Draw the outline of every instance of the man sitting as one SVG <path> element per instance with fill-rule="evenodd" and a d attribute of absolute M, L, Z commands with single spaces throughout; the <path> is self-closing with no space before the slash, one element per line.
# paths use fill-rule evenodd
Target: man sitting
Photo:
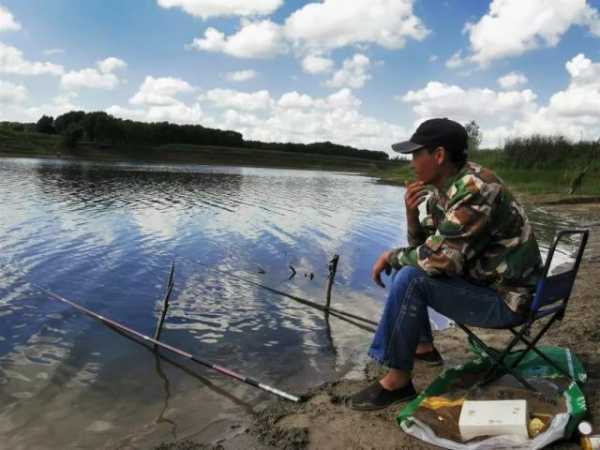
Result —
<path fill-rule="evenodd" d="M 466 160 L 468 134 L 461 124 L 444 118 L 427 120 L 420 125 L 409 140 L 392 146 L 395 151 L 412 155 L 412 166 L 417 180 L 406 187 L 405 199 L 409 247 L 386 251 L 376 261 L 372 270 L 372 279 L 382 288 L 381 271 L 399 270 L 394 277 L 381 318 L 368 355 L 390 369 L 379 381 L 350 397 L 349 403 L 352 408 L 360 410 L 380 409 L 399 401 L 407 401 L 417 396 L 410 377 L 415 358 L 431 363 L 443 362 L 433 343 L 427 308 L 430 307 L 445 316 L 467 325 L 489 328 L 503 328 L 520 324 L 524 321 L 530 305 L 535 285 L 542 272 L 542 260 L 532 228 L 523 209 L 500 179 L 487 169 Z M 418 206 L 426 199 L 427 215 L 420 220 Z"/>

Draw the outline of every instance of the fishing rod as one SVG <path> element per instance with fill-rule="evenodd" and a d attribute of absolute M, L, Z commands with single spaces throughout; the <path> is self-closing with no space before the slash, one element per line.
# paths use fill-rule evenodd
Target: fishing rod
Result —
<path fill-rule="evenodd" d="M 244 376 L 224 367 L 202 359 L 192 354 L 159 341 L 88 309 L 69 300 L 51 291 L 40 286 L 33 282 L 28 282 L 33 286 L 52 298 L 67 304 L 81 312 L 100 321 L 101 322 L 120 331 L 124 331 L 133 335 L 144 341 L 152 343 L 156 347 L 160 347 L 218 372 L 222 374 L 290 401 L 298 403 L 303 400 L 301 397 L 293 395 L 260 382 L 250 377 Z"/>
<path fill-rule="evenodd" d="M 252 285 L 260 287 L 266 290 L 279 295 L 296 301 L 324 312 L 328 312 L 334 316 L 344 320 L 345 316 L 353 319 L 358 320 L 370 325 L 376 326 L 379 324 L 372 320 L 353 314 L 334 308 L 328 307 L 306 299 L 284 292 L 262 284 L 221 269 L 216 268 L 207 264 L 197 261 L 193 261 L 197 264 L 210 268 L 210 269 L 245 282 Z M 346 320 L 368 331 L 376 331 L 368 327 L 360 326 L 352 321 Z"/>

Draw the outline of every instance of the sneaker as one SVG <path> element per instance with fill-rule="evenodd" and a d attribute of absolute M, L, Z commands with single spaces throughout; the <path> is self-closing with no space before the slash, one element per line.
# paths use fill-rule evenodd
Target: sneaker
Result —
<path fill-rule="evenodd" d="M 412 382 L 402 388 L 391 391 L 387 390 L 377 381 L 368 387 L 348 398 L 346 404 L 352 409 L 362 411 L 372 411 L 385 408 L 395 403 L 407 401 L 414 399 L 417 395 Z"/>
<path fill-rule="evenodd" d="M 429 366 L 437 366 L 442 365 L 444 361 L 441 355 L 435 347 L 432 351 L 424 353 L 414 355 L 414 360 L 423 362 Z"/>

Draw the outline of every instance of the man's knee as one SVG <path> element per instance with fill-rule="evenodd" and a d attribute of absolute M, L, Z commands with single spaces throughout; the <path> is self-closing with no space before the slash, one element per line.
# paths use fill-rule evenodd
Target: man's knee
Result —
<path fill-rule="evenodd" d="M 411 266 L 403 266 L 395 275 L 392 285 L 392 290 L 395 291 L 403 290 L 407 289 L 410 284 L 415 280 L 417 280 L 427 276 L 425 272 L 421 269 L 417 267 Z"/>

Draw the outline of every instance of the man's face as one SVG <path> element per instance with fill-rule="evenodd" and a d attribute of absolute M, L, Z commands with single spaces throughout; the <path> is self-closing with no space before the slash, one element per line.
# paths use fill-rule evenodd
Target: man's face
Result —
<path fill-rule="evenodd" d="M 426 148 L 422 148 L 412 153 L 412 159 L 411 164 L 417 180 L 421 181 L 425 184 L 434 184 L 440 176 L 440 165 L 436 159 L 437 154 L 442 150 L 438 149 L 431 153 Z"/>

